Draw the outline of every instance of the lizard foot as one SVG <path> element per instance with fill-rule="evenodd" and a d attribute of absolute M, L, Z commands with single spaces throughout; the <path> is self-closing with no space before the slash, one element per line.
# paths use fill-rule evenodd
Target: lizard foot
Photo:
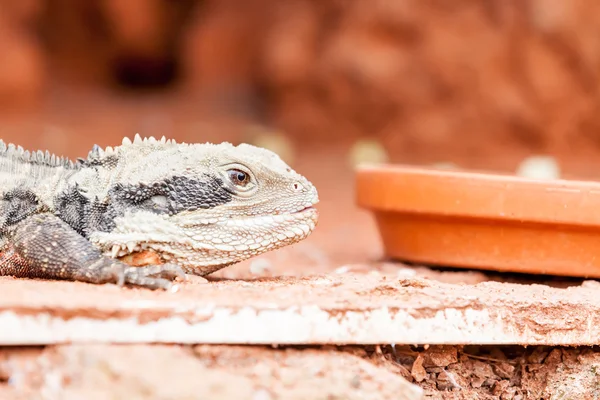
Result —
<path fill-rule="evenodd" d="M 115 283 L 119 286 L 134 285 L 150 289 L 171 289 L 173 280 L 178 277 L 185 279 L 185 273 L 179 266 L 171 264 L 134 267 L 108 256 L 104 255 L 85 238 L 56 216 L 51 214 L 40 214 L 25 219 L 14 227 L 7 238 L 8 246 L 0 257 L 0 275 L 11 275 L 16 277 L 58 279 L 77 281 L 95 284 Z M 52 234 L 41 234 L 46 231 Z"/>
<path fill-rule="evenodd" d="M 172 286 L 172 281 L 177 278 L 185 281 L 185 274 L 181 267 L 174 264 L 164 264 L 162 265 L 152 265 L 141 267 L 129 267 L 125 270 L 124 277 L 124 283 L 132 285 L 142 286 L 149 289 L 162 289 L 169 290 Z"/>

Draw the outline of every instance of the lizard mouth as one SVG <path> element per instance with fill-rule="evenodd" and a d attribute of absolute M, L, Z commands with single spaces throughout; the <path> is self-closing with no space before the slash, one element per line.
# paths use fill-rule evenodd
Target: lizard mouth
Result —
<path fill-rule="evenodd" d="M 292 212 L 292 214 L 298 214 L 303 213 L 309 211 L 316 211 L 315 207 L 311 206 L 307 206 L 299 210 Z"/>

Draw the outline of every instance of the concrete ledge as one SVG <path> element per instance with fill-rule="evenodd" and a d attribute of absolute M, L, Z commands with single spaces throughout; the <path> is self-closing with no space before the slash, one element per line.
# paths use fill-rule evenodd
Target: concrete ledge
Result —
<path fill-rule="evenodd" d="M 80 345 L 46 346 L 42 348 L 5 348 L 0 350 L 0 369 L 7 382 L 0 383 L 0 398 L 5 399 L 186 399 L 292 400 L 329 399 L 359 400 L 364 399 L 417 400 L 425 398 L 423 389 L 411 383 L 381 362 L 376 364 L 358 355 L 333 350 L 317 349 L 276 349 L 254 346 L 219 346 L 209 345 L 189 346 L 167 345 Z"/>
<path fill-rule="evenodd" d="M 539 285 L 504 284 L 489 282 L 472 285 L 445 284 L 430 280 L 398 279 L 382 276 L 348 274 L 307 278 L 276 278 L 251 281 L 217 281 L 204 284 L 184 282 L 177 293 L 152 292 L 144 290 L 59 282 L 0 279 L 0 345 L 45 344 L 76 342 L 155 343 L 285 344 L 508 344 L 537 345 L 591 345 L 600 343 L 600 285 L 590 282 L 578 287 L 560 289 Z"/>

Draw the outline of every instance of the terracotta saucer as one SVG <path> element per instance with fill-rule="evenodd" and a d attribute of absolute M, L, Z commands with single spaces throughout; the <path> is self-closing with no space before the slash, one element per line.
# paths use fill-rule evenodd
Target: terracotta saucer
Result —
<path fill-rule="evenodd" d="M 600 278 L 600 182 L 591 182 L 568 180 L 535 180 L 506 175 L 427 169 L 394 165 L 386 166 L 360 167 L 357 171 L 357 203 L 373 212 L 380 232 L 386 254 L 390 258 L 433 265 L 486 269 L 490 270 Z"/>

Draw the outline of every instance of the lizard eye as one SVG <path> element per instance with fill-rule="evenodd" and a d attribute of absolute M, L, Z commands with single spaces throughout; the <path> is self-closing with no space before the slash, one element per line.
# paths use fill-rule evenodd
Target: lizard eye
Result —
<path fill-rule="evenodd" d="M 227 171 L 228 173 L 229 178 L 236 186 L 240 186 L 244 187 L 247 186 L 250 181 L 250 177 L 248 173 L 245 172 L 238 169 L 231 169 Z"/>

